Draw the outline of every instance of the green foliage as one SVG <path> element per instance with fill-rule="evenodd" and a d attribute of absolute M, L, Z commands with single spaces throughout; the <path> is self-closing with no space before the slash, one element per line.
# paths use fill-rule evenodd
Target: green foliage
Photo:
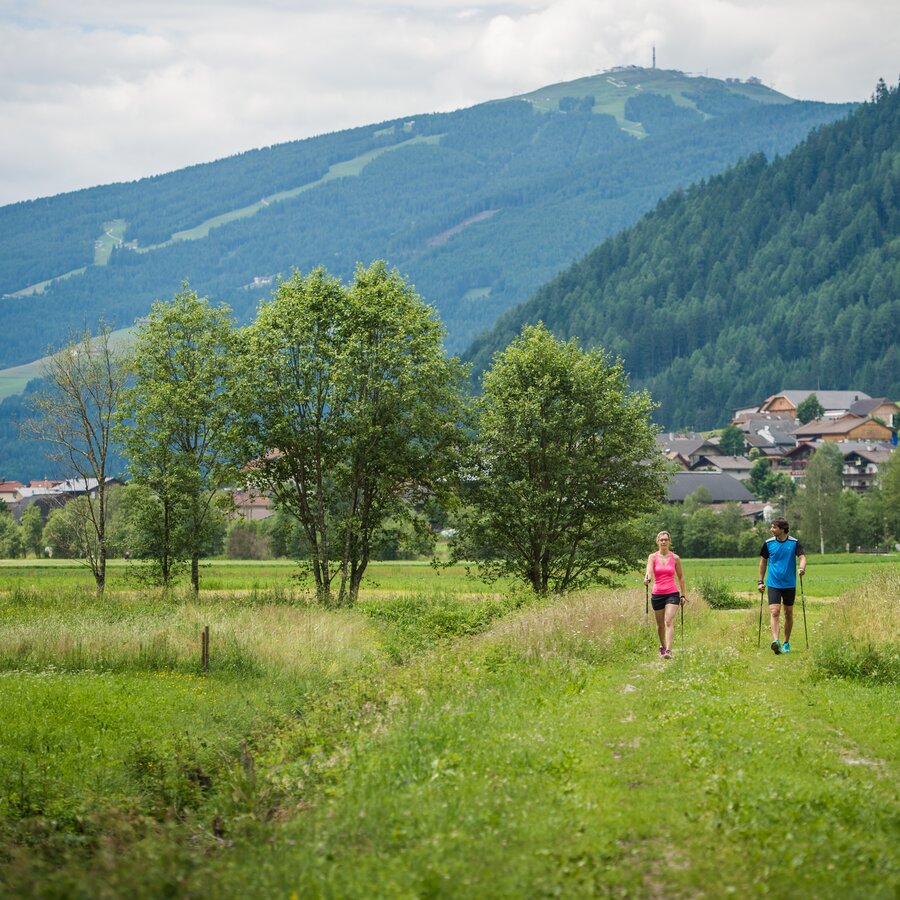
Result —
<path fill-rule="evenodd" d="M 812 420 L 820 418 L 824 413 L 824 409 L 814 393 L 808 396 L 797 405 L 797 417 L 801 424 L 806 424 Z"/>
<path fill-rule="evenodd" d="M 40 508 L 35 503 L 25 509 L 21 516 L 19 524 L 21 531 L 22 542 L 26 551 L 37 557 L 43 556 L 44 545 L 42 541 L 42 535 L 44 524 Z"/>
<path fill-rule="evenodd" d="M 785 473 L 775 471 L 772 467 L 770 459 L 766 457 L 758 457 L 751 466 L 748 487 L 759 499 L 769 501 L 783 498 L 788 501 L 796 494 L 796 483 Z"/>
<path fill-rule="evenodd" d="M 524 305 L 501 316 L 493 330 L 479 338 L 467 354 L 478 373 L 526 322 L 542 321 L 561 339 L 577 334 L 586 345 L 601 344 L 622 357 L 634 385 L 648 389 L 660 405 L 659 421 L 705 429 L 721 424 L 733 409 L 758 401 L 790 384 L 813 384 L 826 372 L 830 388 L 860 388 L 875 396 L 900 396 L 900 357 L 893 325 L 900 317 L 900 268 L 895 251 L 900 229 L 896 161 L 900 139 L 900 91 L 893 88 L 846 119 L 818 129 L 791 153 L 768 164 L 762 154 L 752 154 L 730 171 L 668 197 L 634 226 L 610 239 L 538 291 Z"/>
<path fill-rule="evenodd" d="M 841 548 L 842 523 L 839 514 L 842 490 L 843 454 L 833 442 L 823 442 L 817 449 L 807 468 L 803 487 L 798 495 L 797 500 L 801 521 L 799 532 L 807 543 L 807 550 L 817 546 L 820 553 Z"/>
<path fill-rule="evenodd" d="M 254 460 L 248 476 L 302 526 L 317 596 L 324 604 L 352 605 L 383 526 L 411 521 L 413 507 L 431 497 L 449 497 L 463 439 L 463 367 L 443 354 L 441 325 L 410 285 L 381 261 L 367 268 L 359 267 L 349 288 L 319 269 L 304 277 L 298 272 L 280 286 L 273 300 L 261 307 L 255 322 L 246 331 L 241 350 L 241 377 L 232 394 L 234 407 L 242 412 L 244 458 Z M 332 580 L 339 578 L 337 598 L 332 595 Z"/>
<path fill-rule="evenodd" d="M 33 417 L 22 424 L 22 433 L 52 446 L 51 457 L 68 477 L 77 479 L 90 488 L 74 511 L 81 514 L 79 536 L 99 594 L 104 590 L 107 557 L 110 553 L 107 520 L 114 441 L 112 419 L 122 400 L 127 374 L 120 355 L 114 346 L 111 329 L 103 323 L 97 336 L 85 331 L 77 338 L 71 338 L 66 346 L 46 359 L 43 371 L 45 390 L 33 397 Z"/>
<path fill-rule="evenodd" d="M 145 529 L 145 536 L 136 535 L 144 556 L 153 560 L 162 584 L 168 587 L 181 560 L 190 559 L 192 586 L 199 591 L 199 558 L 212 533 L 216 517 L 215 501 L 220 489 L 237 475 L 234 435 L 235 411 L 225 398 L 234 381 L 232 370 L 237 348 L 232 316 L 228 307 L 213 308 L 186 285 L 168 302 L 154 304 L 149 316 L 140 324 L 127 362 L 132 381 L 115 413 L 121 440 L 133 480 L 148 490 L 136 507 L 133 529 Z"/>
<path fill-rule="evenodd" d="M 883 499 L 883 518 L 888 536 L 893 538 L 895 542 L 900 542 L 900 452 L 895 451 L 880 471 L 881 491 Z"/>
<path fill-rule="evenodd" d="M 730 424 L 723 429 L 719 442 L 719 447 L 723 454 L 734 456 L 743 456 L 745 451 L 746 446 L 743 433 L 737 426 Z"/>
<path fill-rule="evenodd" d="M 477 599 L 431 592 L 368 600 L 361 603 L 359 609 L 368 616 L 388 626 L 384 647 L 394 660 L 400 662 L 408 660 L 411 656 L 442 642 L 483 631 L 496 619 L 529 602 L 529 597 L 520 593 L 512 593 L 499 597 L 490 596 Z"/>
<path fill-rule="evenodd" d="M 26 555 L 26 546 L 21 530 L 14 520 L 11 514 L 4 503 L 0 509 L 0 558 L 17 558 Z"/>
<path fill-rule="evenodd" d="M 646 393 L 629 393 L 624 369 L 600 350 L 582 351 L 575 340 L 560 343 L 541 325 L 526 328 L 497 358 L 484 379 L 466 498 L 468 506 L 460 521 L 454 552 L 458 558 L 477 559 L 480 572 L 489 578 L 509 574 L 524 580 L 538 593 L 561 592 L 609 578 L 607 573 L 628 571 L 640 557 L 633 519 L 654 508 L 663 498 L 667 473 L 649 421 L 652 404 Z"/>
<path fill-rule="evenodd" d="M 718 172 L 753 151 L 783 155 L 814 127 L 844 114 L 849 106 L 796 102 L 771 93 L 748 102 L 745 109 L 720 107 L 709 120 L 692 112 L 692 125 L 658 119 L 642 141 L 624 133 L 612 115 L 536 109 L 537 101 L 510 99 L 448 113 L 415 116 L 269 147 L 129 183 L 104 186 L 0 208 L 0 293 L 11 293 L 85 266 L 85 274 L 51 284 L 42 294 L 4 299 L 8 337 L 0 351 L 0 366 L 28 362 L 42 355 L 48 342 L 103 315 L 125 326 L 146 313 L 155 299 L 168 296 L 185 277 L 203 293 L 229 303 L 243 321 L 249 320 L 267 288 L 253 285 L 254 278 L 289 273 L 295 264 L 305 272 L 324 262 L 342 279 L 351 278 L 356 261 L 387 257 L 409 274 L 423 295 L 439 306 L 455 353 L 499 315 L 609 235 L 630 224 L 672 190 Z M 125 242 L 138 241 L 138 249 L 115 248 L 106 265 L 94 265 L 94 244 L 113 220 L 125 220 Z M 257 213 L 212 229 L 206 238 L 151 248 L 210 219 L 257 206 Z M 675 91 L 697 92 L 696 80 L 674 75 Z M 617 93 L 602 76 L 596 76 L 591 93 Z M 358 175 L 325 179 L 336 164 Z M 259 203 L 289 190 L 293 195 L 279 202 Z M 480 289 L 488 294 L 471 301 L 469 291 Z M 449 230 L 464 223 L 469 226 L 445 239 Z M 608 97 L 621 116 L 621 98 Z M 498 214 L 473 222 L 473 217 L 496 210 Z M 719 81 L 719 94 L 735 92 Z M 644 94 L 661 89 L 645 82 Z"/>
<path fill-rule="evenodd" d="M 704 601 L 713 609 L 740 609 L 747 608 L 751 605 L 749 600 L 734 594 L 723 581 L 708 577 L 701 577 L 696 583 L 698 592 Z"/>

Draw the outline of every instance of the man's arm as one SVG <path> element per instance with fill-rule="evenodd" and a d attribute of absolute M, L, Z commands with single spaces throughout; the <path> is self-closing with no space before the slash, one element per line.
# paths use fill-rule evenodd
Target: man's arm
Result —
<path fill-rule="evenodd" d="M 801 553 L 798 557 L 799 569 L 799 575 L 803 576 L 805 573 L 807 562 L 805 554 Z"/>
<path fill-rule="evenodd" d="M 760 557 L 759 570 L 759 577 L 758 588 L 761 593 L 764 587 L 767 568 L 768 560 L 764 557 Z"/>

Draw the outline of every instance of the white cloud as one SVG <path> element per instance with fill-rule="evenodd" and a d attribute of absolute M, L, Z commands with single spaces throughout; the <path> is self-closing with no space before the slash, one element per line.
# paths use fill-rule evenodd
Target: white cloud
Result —
<path fill-rule="evenodd" d="M 649 65 L 655 43 L 658 65 L 722 77 L 756 75 L 792 97 L 841 101 L 865 99 L 880 76 L 894 84 L 900 24 L 888 0 L 592 0 L 540 0 L 475 4 L 470 0 L 333 0 L 255 0 L 131 0 L 127 4 L 100 0 L 15 0 L 0 15 L 0 120 L 0 204 L 114 180 L 131 179 L 273 143 L 403 115 L 451 109 L 577 77 L 617 64 Z"/>

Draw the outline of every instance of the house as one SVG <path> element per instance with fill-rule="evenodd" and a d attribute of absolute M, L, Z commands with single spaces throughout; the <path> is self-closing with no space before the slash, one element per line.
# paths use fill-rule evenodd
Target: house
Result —
<path fill-rule="evenodd" d="M 871 400 L 868 395 L 858 390 L 848 391 L 816 390 L 787 390 L 768 397 L 759 408 L 759 412 L 769 412 L 785 414 L 796 417 L 797 407 L 811 395 L 815 395 L 824 412 L 824 418 L 835 418 L 845 415 L 854 404 L 862 400 Z"/>
<path fill-rule="evenodd" d="M 741 481 L 748 479 L 750 475 L 750 470 L 753 464 L 751 460 L 743 456 L 709 456 L 704 455 L 691 471 L 708 471 L 725 473 Z"/>
<path fill-rule="evenodd" d="M 754 496 L 740 481 L 730 475 L 720 472 L 710 472 L 693 471 L 675 473 L 669 481 L 667 492 L 667 500 L 671 503 L 683 501 L 702 487 L 708 490 L 712 504 L 730 502 L 747 503 L 756 502 Z"/>
<path fill-rule="evenodd" d="M 25 486 L 17 481 L 4 481 L 0 483 L 0 500 L 8 504 L 18 501 L 22 496 L 21 491 Z"/>
<path fill-rule="evenodd" d="M 889 460 L 893 448 L 887 443 L 842 441 L 837 444 L 844 456 L 842 479 L 843 487 L 862 492 L 879 484 L 878 471 Z"/>
<path fill-rule="evenodd" d="M 792 433 L 798 442 L 819 440 L 834 441 L 863 440 L 891 442 L 892 432 L 890 428 L 874 420 L 847 413 L 839 417 L 833 418 L 824 417 L 810 422 L 795 429 Z"/>
<path fill-rule="evenodd" d="M 811 441 L 803 441 L 786 452 L 772 467 L 774 471 L 788 475 L 794 480 L 799 480 L 805 477 L 807 468 L 810 460 L 814 454 L 816 449 L 815 443 Z"/>
<path fill-rule="evenodd" d="M 850 407 L 849 412 L 865 418 L 876 418 L 880 419 L 893 428 L 900 425 L 900 406 L 886 398 L 872 398 L 858 401 Z"/>
<path fill-rule="evenodd" d="M 670 432 L 657 435 L 656 439 L 667 459 L 677 462 L 685 468 L 691 468 L 699 463 L 702 457 L 722 456 L 721 451 L 716 444 L 699 434 L 677 434 Z"/>
<path fill-rule="evenodd" d="M 274 515 L 270 498 L 252 490 L 250 491 L 233 491 L 232 496 L 235 516 L 240 518 L 247 522 L 264 520 Z"/>

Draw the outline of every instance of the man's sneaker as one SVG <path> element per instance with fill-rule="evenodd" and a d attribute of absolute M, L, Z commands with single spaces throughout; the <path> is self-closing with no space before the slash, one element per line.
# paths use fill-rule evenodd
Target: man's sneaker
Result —
<path fill-rule="evenodd" d="M 790 643 L 786 641 L 781 647 L 781 652 L 784 653 L 789 653 L 791 648 Z"/>
<path fill-rule="evenodd" d="M 781 646 L 777 640 L 773 640 L 771 644 L 771 648 L 776 655 L 781 654 Z"/>

